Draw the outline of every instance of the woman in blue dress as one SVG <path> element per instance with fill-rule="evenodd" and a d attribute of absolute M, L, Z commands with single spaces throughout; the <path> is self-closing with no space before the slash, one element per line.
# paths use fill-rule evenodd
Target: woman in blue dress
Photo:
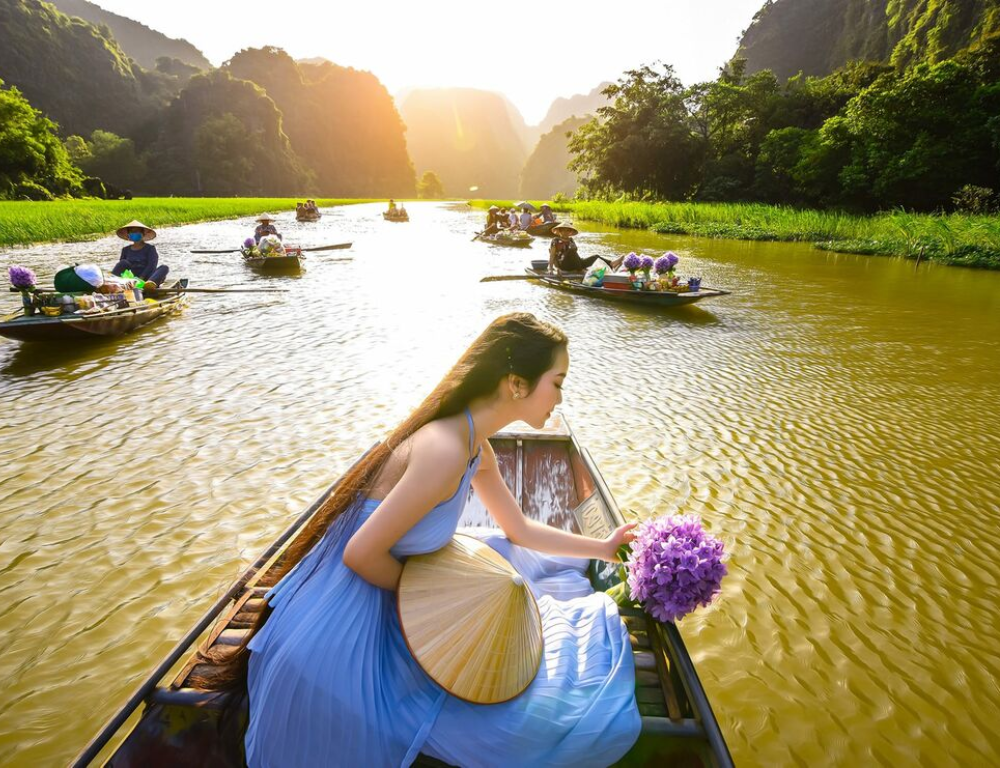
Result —
<path fill-rule="evenodd" d="M 606 766 L 623 757 L 639 735 L 640 719 L 634 697 L 634 670 L 627 632 L 610 597 L 590 590 L 578 558 L 615 560 L 618 547 L 632 538 L 630 523 L 603 540 L 565 532 L 526 518 L 501 477 L 488 437 L 518 419 L 540 428 L 560 401 L 569 363 L 566 337 L 560 330 L 523 312 L 495 319 L 415 412 L 347 473 L 285 558 L 285 575 L 267 595 L 269 611 L 248 644 L 249 727 L 244 741 L 250 768 L 282 766 L 407 766 L 422 752 L 457 766 Z M 502 704 L 476 705 L 451 697 L 425 674 L 407 649 L 397 617 L 395 591 L 406 557 L 444 547 L 454 534 L 472 487 L 502 530 L 480 534 L 522 573 L 537 598 L 542 617 L 544 648 L 539 674 L 520 696 Z"/>

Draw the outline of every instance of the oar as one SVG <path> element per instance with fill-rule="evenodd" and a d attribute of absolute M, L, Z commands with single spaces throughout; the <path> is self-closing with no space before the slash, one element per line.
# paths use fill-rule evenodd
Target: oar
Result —
<path fill-rule="evenodd" d="M 345 249 L 351 248 L 353 244 L 351 241 L 347 243 L 343 243 L 317 247 L 305 248 L 300 249 L 303 252 L 312 252 Z"/>
<path fill-rule="evenodd" d="M 474 241 L 484 234 L 485 230 L 484 231 L 476 233 L 476 234 L 472 239 L 472 241 Z"/>
<path fill-rule="evenodd" d="M 230 249 L 228 250 L 191 250 L 190 253 L 195 254 L 225 254 L 238 252 L 241 249 Z"/>
<path fill-rule="evenodd" d="M 481 279 L 480 282 L 491 282 L 517 280 L 536 280 L 541 277 L 538 275 L 521 274 L 523 275 L 500 275 L 488 276 Z"/>
<path fill-rule="evenodd" d="M 152 296 L 163 293 L 206 293 L 210 294 L 229 293 L 288 293 L 287 289 L 238 289 L 204 288 L 173 288 L 169 289 L 157 289 L 151 292 Z"/>

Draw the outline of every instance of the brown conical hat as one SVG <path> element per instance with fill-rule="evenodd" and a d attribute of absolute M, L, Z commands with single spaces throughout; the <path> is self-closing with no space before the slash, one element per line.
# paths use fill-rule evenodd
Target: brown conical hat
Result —
<path fill-rule="evenodd" d="M 476 704 L 498 703 L 514 698 L 527 687 L 537 674 L 541 661 L 543 643 L 540 613 L 529 587 L 508 561 L 485 543 L 466 535 L 456 535 L 448 545 L 436 552 L 410 557 L 405 564 L 398 588 L 398 609 L 403 635 L 411 652 L 424 671 L 439 685 L 454 696 Z"/>
<path fill-rule="evenodd" d="M 116 230 L 116 234 L 119 238 L 127 240 L 128 239 L 127 230 L 131 228 L 139 228 L 144 229 L 143 240 L 147 242 L 156 238 L 156 234 L 155 230 L 136 220 L 133 220 Z"/>

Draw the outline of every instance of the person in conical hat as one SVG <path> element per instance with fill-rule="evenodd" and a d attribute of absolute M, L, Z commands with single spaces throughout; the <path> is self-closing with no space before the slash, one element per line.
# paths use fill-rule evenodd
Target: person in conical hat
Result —
<path fill-rule="evenodd" d="M 570 361 L 565 333 L 526 312 L 495 318 L 412 413 L 346 473 L 282 557 L 277 583 L 267 595 L 268 611 L 243 648 L 219 658 L 217 684 L 240 685 L 245 674 L 250 708 L 244 749 L 248 766 L 408 766 L 422 753 L 455 766 L 611 765 L 617 763 L 639 737 L 642 721 L 635 698 L 635 672 L 628 632 L 610 595 L 594 591 L 578 558 L 617 561 L 617 548 L 633 539 L 632 525 L 621 525 L 602 539 L 578 535 L 526 517 L 504 479 L 488 437 L 519 420 L 541 428 L 561 401 Z M 449 547 L 472 491 L 500 527 L 476 534 L 522 578 L 537 600 L 543 643 L 539 669 L 523 692 L 501 704 L 477 705 L 439 686 L 407 647 L 397 594 L 406 561 Z M 444 639 L 494 626 L 490 619 L 478 626 L 454 626 L 443 617 L 439 629 Z M 455 605 L 443 594 L 436 614 L 448 617 Z M 449 580 L 470 583 L 458 562 Z"/>
<path fill-rule="evenodd" d="M 259 243 L 262 237 L 266 235 L 273 235 L 278 236 L 279 240 L 283 238 L 274 225 L 275 218 L 269 214 L 264 213 L 257 218 L 258 225 L 255 230 L 254 235 L 255 242 Z"/>
<path fill-rule="evenodd" d="M 146 284 L 144 290 L 154 289 L 162 285 L 169 271 L 169 266 L 159 263 L 157 250 L 149 241 L 156 238 L 156 231 L 135 219 L 115 231 L 118 237 L 131 243 L 122 249 L 119 261 L 112 269 L 112 274 L 118 276 L 128 269 L 133 275 L 144 280 Z"/>
<path fill-rule="evenodd" d="M 607 267 L 612 272 L 618 269 L 625 257 L 610 259 L 600 256 L 581 258 L 574 237 L 580 233 L 576 228 L 566 224 L 560 224 L 552 229 L 553 238 L 550 244 L 548 271 L 557 274 L 564 273 L 580 273 L 584 272 L 598 261 L 602 261 Z"/>

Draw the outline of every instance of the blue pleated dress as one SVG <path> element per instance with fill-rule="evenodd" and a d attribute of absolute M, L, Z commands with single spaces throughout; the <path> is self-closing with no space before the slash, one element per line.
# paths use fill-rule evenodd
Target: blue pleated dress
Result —
<path fill-rule="evenodd" d="M 273 612 L 251 642 L 248 681 L 251 714 L 245 740 L 247 763 L 253 768 L 336 766 L 408 766 L 422 752 L 458 766 L 607 766 L 624 756 L 639 735 L 640 719 L 634 697 L 634 670 L 628 636 L 613 601 L 604 593 L 594 593 L 584 574 L 584 560 L 552 557 L 512 545 L 496 531 L 463 529 L 481 538 L 511 562 L 531 587 L 541 611 L 544 640 L 543 660 L 536 678 L 519 697 L 498 705 L 474 705 L 449 695 L 427 676 L 409 653 L 399 625 L 395 593 L 372 585 L 343 564 L 343 549 L 351 536 L 378 506 L 379 500 L 363 499 L 334 522 L 322 540 L 266 596 Z M 456 532 L 480 458 L 472 458 L 454 496 L 432 508 L 391 550 L 396 558 L 434 551 L 446 545 Z M 474 435 L 469 413 L 470 454 Z"/>

